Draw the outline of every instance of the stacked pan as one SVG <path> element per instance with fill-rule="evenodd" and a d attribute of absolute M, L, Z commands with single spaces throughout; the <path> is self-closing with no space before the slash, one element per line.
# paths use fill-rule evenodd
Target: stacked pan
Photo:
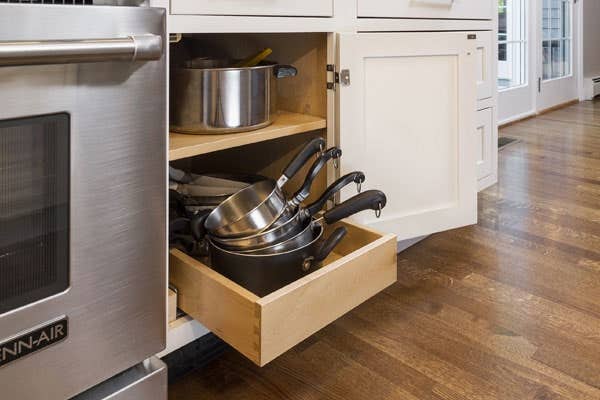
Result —
<path fill-rule="evenodd" d="M 324 151 L 325 140 L 317 138 L 308 143 L 285 169 L 278 181 L 264 180 L 250 185 L 237 192 L 201 218 L 202 223 L 192 223 L 194 236 L 203 239 L 206 246 L 211 267 L 249 290 L 262 297 L 302 277 L 316 269 L 343 239 L 347 232 L 344 227 L 336 228 L 332 234 L 325 238 L 325 227 L 364 210 L 374 210 L 379 214 L 386 204 L 386 197 L 382 192 L 374 190 L 363 192 L 319 216 L 321 211 L 330 199 L 343 188 L 355 183 L 359 192 L 366 176 L 361 172 L 354 172 L 344 176 L 329 186 L 319 199 L 308 205 L 302 204 L 309 195 L 312 184 L 319 173 L 330 160 L 337 160 L 343 152 L 335 147 Z M 285 184 L 316 154 L 318 159 L 312 164 L 301 188 L 289 198 L 284 193 Z"/>

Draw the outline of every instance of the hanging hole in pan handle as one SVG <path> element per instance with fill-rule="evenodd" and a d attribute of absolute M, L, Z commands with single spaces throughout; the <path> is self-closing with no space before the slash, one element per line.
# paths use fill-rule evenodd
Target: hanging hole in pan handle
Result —
<path fill-rule="evenodd" d="M 324 221 L 328 224 L 331 224 L 358 213 L 367 210 L 372 210 L 377 211 L 385 207 L 387 200 L 385 194 L 378 190 L 369 190 L 356 195 L 326 212 L 323 216 Z"/>
<path fill-rule="evenodd" d="M 381 202 L 378 204 L 378 208 L 375 212 L 376 218 L 380 218 L 382 213 L 383 206 Z"/>

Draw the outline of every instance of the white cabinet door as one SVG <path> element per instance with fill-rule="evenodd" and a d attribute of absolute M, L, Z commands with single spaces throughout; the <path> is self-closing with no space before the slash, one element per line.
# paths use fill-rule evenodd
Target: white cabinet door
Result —
<path fill-rule="evenodd" d="M 358 0 L 358 17 L 364 17 L 387 18 L 433 18 L 456 19 L 492 19 L 493 6 L 494 2 L 490 0 Z"/>
<path fill-rule="evenodd" d="M 388 198 L 388 203 L 380 219 L 376 219 L 373 213 L 361 213 L 355 218 L 379 230 L 394 233 L 402 240 L 476 223 L 477 209 L 475 123 L 476 97 L 475 70 L 475 40 L 469 40 L 466 32 L 440 32 L 434 33 L 366 33 L 339 35 L 338 58 L 342 81 L 337 90 L 338 108 L 337 134 L 344 153 L 342 160 L 342 174 L 357 170 L 363 170 L 367 177 L 365 188 L 384 190 Z M 350 84 L 344 84 L 343 70 L 350 70 Z M 342 194 L 344 199 L 354 194 L 350 188 Z"/>
<path fill-rule="evenodd" d="M 328 17 L 333 16 L 333 0 L 306 0 L 300 1 L 292 0 L 171 0 L 171 14 L 226 15 L 269 16 L 311 16 Z"/>
<path fill-rule="evenodd" d="M 477 153 L 477 167 L 478 189 L 482 190 L 497 182 L 497 154 L 498 150 L 497 137 L 497 131 L 494 116 L 494 111 L 492 107 L 477 111 L 476 139 L 477 145 L 476 155 Z"/>
<path fill-rule="evenodd" d="M 493 96 L 494 84 L 493 79 L 496 79 L 493 75 L 493 61 L 494 63 L 492 47 L 494 44 L 492 33 L 491 31 L 472 32 L 477 36 L 476 49 L 476 56 L 477 64 L 476 68 L 477 86 L 477 99 L 480 100 L 491 98 Z"/>

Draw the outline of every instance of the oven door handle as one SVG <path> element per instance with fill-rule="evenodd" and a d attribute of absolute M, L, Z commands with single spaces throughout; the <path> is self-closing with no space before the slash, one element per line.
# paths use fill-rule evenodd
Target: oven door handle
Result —
<path fill-rule="evenodd" d="M 0 41 L 0 67 L 6 66 L 65 64 L 116 61 L 129 62 L 155 60 L 160 59 L 163 53 L 163 38 L 157 35 L 147 34 L 116 38 L 98 39 L 58 40 L 30 41 Z"/>

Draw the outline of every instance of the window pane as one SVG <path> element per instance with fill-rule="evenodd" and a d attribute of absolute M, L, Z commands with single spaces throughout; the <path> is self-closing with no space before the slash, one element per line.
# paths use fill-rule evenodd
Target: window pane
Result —
<path fill-rule="evenodd" d="M 551 65 L 551 64 L 550 41 L 549 41 L 544 40 L 542 44 L 542 48 L 543 70 L 543 79 L 545 80 L 550 79 L 552 74 Z"/>
<path fill-rule="evenodd" d="M 527 82 L 526 76 L 527 56 L 527 36 L 526 29 L 525 0 L 499 0 L 499 8 L 498 57 L 499 64 L 498 75 L 498 85 L 500 89 L 504 89 L 517 86 L 525 85 Z"/>
<path fill-rule="evenodd" d="M 571 40 L 567 39 L 566 39 L 562 41 L 562 60 L 564 60 L 563 65 L 563 71 L 565 76 L 571 75 L 572 71 L 571 70 Z"/>
<path fill-rule="evenodd" d="M 543 39 L 550 39 L 551 35 L 550 12 L 549 0 L 544 0 L 543 2 L 542 17 L 542 25 Z"/>
<path fill-rule="evenodd" d="M 562 30 L 561 31 L 562 21 L 562 0 L 551 0 L 550 17 L 551 34 L 550 38 L 554 39 L 561 38 Z"/>
<path fill-rule="evenodd" d="M 542 56 L 543 54 L 543 80 L 559 78 L 570 75 L 572 72 L 571 42 L 572 12 L 571 8 L 573 3 L 569 0 L 543 0 L 544 9 L 542 10 L 544 18 L 543 25 Z"/>
<path fill-rule="evenodd" d="M 515 43 L 499 44 L 498 82 L 499 89 L 505 89 L 526 84 L 526 43 Z M 504 55 L 504 59 L 500 58 Z"/>

